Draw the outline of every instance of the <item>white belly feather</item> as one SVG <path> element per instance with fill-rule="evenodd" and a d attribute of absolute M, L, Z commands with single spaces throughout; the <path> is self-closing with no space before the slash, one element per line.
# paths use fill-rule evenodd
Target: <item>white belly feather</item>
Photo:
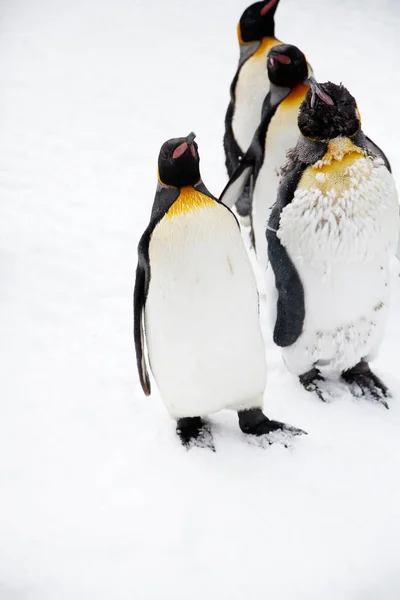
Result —
<path fill-rule="evenodd" d="M 145 327 L 151 368 L 163 399 L 169 411 L 174 417 L 199 416 L 226 408 L 249 408 L 261 405 L 266 381 L 265 349 L 259 322 L 257 289 L 251 267 L 234 217 L 224 206 L 214 203 L 171 218 L 164 217 L 154 230 L 149 247 L 151 278 L 145 309 Z"/>
<path fill-rule="evenodd" d="M 395 254 L 399 225 L 399 211 L 397 195 L 392 177 L 380 161 L 360 158 L 349 169 L 350 187 L 339 195 L 332 192 L 325 193 L 315 186 L 307 189 L 298 189 L 292 202 L 282 211 L 278 236 L 286 249 L 298 272 L 303 285 L 305 297 L 305 320 L 302 334 L 295 344 L 282 351 L 288 369 L 297 374 L 304 373 L 315 364 L 323 370 L 339 373 L 353 366 L 363 358 L 372 358 L 376 353 L 383 335 L 389 297 L 389 278 L 388 269 L 390 257 Z"/>
<path fill-rule="evenodd" d="M 251 143 L 255 132 L 260 122 L 262 106 L 265 98 L 269 91 L 270 87 L 267 68 L 267 54 L 271 47 L 282 43 L 270 38 L 264 40 L 260 47 L 242 66 L 236 83 L 235 94 L 235 104 L 234 113 L 232 121 L 232 128 L 235 139 L 243 152 L 247 150 Z"/>

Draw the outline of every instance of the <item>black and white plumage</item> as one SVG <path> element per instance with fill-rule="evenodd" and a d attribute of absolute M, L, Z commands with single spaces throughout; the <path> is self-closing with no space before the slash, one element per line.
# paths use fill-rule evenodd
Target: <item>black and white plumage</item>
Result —
<path fill-rule="evenodd" d="M 205 436 L 202 417 L 226 408 L 235 409 L 239 414 L 239 424 L 243 431 L 258 435 L 286 427 L 282 423 L 271 421 L 261 412 L 266 381 L 265 349 L 259 320 L 257 287 L 237 221 L 232 212 L 209 193 L 200 178 L 198 150 L 192 135 L 185 138 L 170 139 L 161 149 L 159 159 L 159 181 L 149 225 L 141 238 L 138 248 L 138 262 L 134 295 L 134 327 L 137 362 L 140 379 L 144 392 L 150 395 L 150 379 L 147 371 L 145 345 L 148 350 L 148 362 L 164 403 L 172 417 L 178 421 L 177 429 L 183 444 Z"/>
<path fill-rule="evenodd" d="M 237 203 L 239 197 L 251 178 L 252 184 L 251 223 L 255 249 L 261 268 L 265 271 L 267 263 L 267 253 L 265 237 L 265 231 L 271 208 L 275 202 L 278 188 L 280 168 L 284 164 L 288 150 L 296 144 L 299 134 L 297 120 L 299 108 L 308 90 L 308 66 L 305 56 L 297 47 L 290 45 L 281 45 L 269 50 L 267 61 L 267 66 L 270 83 L 270 90 L 264 101 L 261 121 L 254 136 L 250 147 L 221 195 L 221 200 L 230 207 Z"/>
<path fill-rule="evenodd" d="M 266 233 L 270 265 L 268 272 L 269 305 L 275 343 L 281 347 L 284 361 L 289 371 L 299 376 L 306 389 L 316 391 L 321 398 L 326 399 L 323 383 L 323 375 L 342 376 L 356 394 L 362 393 L 386 405 L 387 387 L 369 370 L 368 361 L 375 357 L 383 338 L 389 299 L 389 261 L 396 251 L 399 226 L 399 210 L 397 194 L 393 179 L 382 159 L 371 156 L 366 139 L 361 130 L 358 110 L 354 99 L 344 87 L 330 83 L 319 85 L 314 81 L 301 107 L 298 123 L 302 134 L 296 147 L 290 154 L 279 189 L 278 198 L 271 215 Z"/>
<path fill-rule="evenodd" d="M 270 87 L 270 83 L 266 67 L 266 56 L 271 48 L 282 43 L 275 36 L 275 25 L 274 18 L 279 0 L 264 0 L 250 5 L 242 14 L 237 29 L 240 53 L 238 67 L 230 87 L 230 101 L 225 118 L 225 131 L 223 140 L 228 176 L 232 176 L 250 145 L 256 130 L 260 122 L 262 105 Z M 240 215 L 246 218 L 249 214 L 251 199 L 251 189 L 248 185 L 242 192 L 236 206 Z"/>

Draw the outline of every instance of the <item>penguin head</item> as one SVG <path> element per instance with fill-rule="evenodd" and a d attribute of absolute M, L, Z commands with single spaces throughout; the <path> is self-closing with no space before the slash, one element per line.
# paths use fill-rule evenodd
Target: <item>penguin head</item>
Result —
<path fill-rule="evenodd" d="M 281 45 L 272 48 L 269 52 L 267 58 L 267 62 L 268 76 L 271 82 L 276 85 L 282 87 L 292 87 L 297 84 L 302 82 L 307 78 L 308 72 L 308 68 L 306 59 L 303 53 L 296 47 L 292 45 Z"/>
<path fill-rule="evenodd" d="M 161 147 L 158 160 L 159 179 L 163 184 L 176 187 L 182 187 L 196 184 L 200 179 L 199 162 L 198 147 L 196 142 L 194 142 L 195 135 L 192 131 L 187 137 L 175 138 L 166 141 Z"/>
<path fill-rule="evenodd" d="M 238 35 L 240 43 L 247 43 L 260 40 L 264 37 L 274 37 L 275 26 L 274 21 L 274 16 L 279 0 L 264 0 L 250 5 L 243 13 L 240 19 L 238 27 Z"/>
<path fill-rule="evenodd" d="M 331 82 L 320 84 L 311 76 L 308 80 L 310 87 L 300 107 L 298 125 L 301 132 L 306 138 L 322 141 L 327 141 L 339 137 L 354 137 L 362 127 L 360 117 L 355 99 L 343 85 L 337 85 Z"/>

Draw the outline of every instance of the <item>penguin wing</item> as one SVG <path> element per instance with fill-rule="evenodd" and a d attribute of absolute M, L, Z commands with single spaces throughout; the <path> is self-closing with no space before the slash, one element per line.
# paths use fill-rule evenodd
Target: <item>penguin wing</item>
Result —
<path fill-rule="evenodd" d="M 134 315 L 134 336 L 137 366 L 141 385 L 146 396 L 150 395 L 151 391 L 150 379 L 148 373 L 145 355 L 144 314 L 144 310 L 150 282 L 151 270 L 150 271 L 149 248 L 152 233 L 156 226 L 166 213 L 170 207 L 180 195 L 180 189 L 166 186 L 159 183 L 157 189 L 152 209 L 150 224 L 142 235 L 138 245 L 138 262 L 136 272 L 133 301 Z"/>
<path fill-rule="evenodd" d="M 235 91 L 239 70 L 231 84 L 230 93 L 231 98 L 225 118 L 225 132 L 223 140 L 223 144 L 226 158 L 226 166 L 230 178 L 233 174 L 243 156 L 243 153 L 234 136 L 232 124 L 234 114 L 235 102 Z"/>
<path fill-rule="evenodd" d="M 271 101 L 271 91 L 265 98 L 262 111 L 262 119 L 253 137 L 252 143 L 222 192 L 219 199 L 223 203 L 230 208 L 234 206 L 242 195 L 244 190 L 252 175 L 253 175 L 253 183 L 252 188 L 253 190 L 258 171 L 264 160 L 265 138 L 269 124 L 279 104 L 273 104 Z"/>
<path fill-rule="evenodd" d="M 143 321 L 144 317 L 144 310 L 150 278 L 150 269 L 148 253 L 148 248 L 150 237 L 147 229 L 139 242 L 138 251 L 138 263 L 136 271 L 136 275 L 134 291 L 134 335 L 137 366 L 141 385 L 146 396 L 150 396 L 151 388 L 145 357 L 145 347 L 144 325 Z"/>
<path fill-rule="evenodd" d="M 380 148 L 379 146 L 372 141 L 369 137 L 365 136 L 367 144 L 367 151 L 370 155 L 374 156 L 378 156 L 382 158 L 386 167 L 390 173 L 392 173 L 391 166 L 389 161 L 385 154 Z"/>
<path fill-rule="evenodd" d="M 255 168 L 255 164 L 252 157 L 247 153 L 234 172 L 228 183 L 225 187 L 219 198 L 220 202 L 227 206 L 228 208 L 232 208 L 237 202 L 242 195 L 245 188 Z"/>
<path fill-rule="evenodd" d="M 291 259 L 286 249 L 281 243 L 277 234 L 282 210 L 292 201 L 294 194 L 303 172 L 307 165 L 297 161 L 287 169 L 284 177 L 279 187 L 277 201 L 272 210 L 266 233 L 268 245 L 268 257 L 275 276 L 275 285 L 278 293 L 276 321 L 273 334 L 274 343 L 281 347 L 287 347 L 295 343 L 302 333 L 305 315 L 304 291 L 303 286 L 296 268 Z"/>

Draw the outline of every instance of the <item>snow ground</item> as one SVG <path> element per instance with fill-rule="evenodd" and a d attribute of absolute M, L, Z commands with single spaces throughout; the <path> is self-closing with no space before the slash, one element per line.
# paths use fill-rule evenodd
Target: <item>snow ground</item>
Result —
<path fill-rule="evenodd" d="M 400 596 L 400 446 L 399 304 L 398 265 L 393 265 L 394 293 L 393 312 L 376 369 L 395 392 L 390 411 L 345 395 L 326 407 L 304 391 L 284 369 L 278 351 L 268 342 L 269 381 L 266 398 L 267 414 L 306 429 L 310 433 L 289 450 L 277 445 L 264 450 L 245 443 L 232 413 L 212 416 L 217 452 L 182 450 L 174 434 L 174 426 L 157 395 L 144 398 L 136 374 L 132 336 L 132 290 L 138 238 L 148 221 L 156 183 L 156 160 L 160 144 L 169 137 L 197 131 L 205 184 L 217 195 L 226 182 L 222 149 L 223 119 L 237 58 L 235 24 L 246 3 L 238 0 L 183 0 L 143 2 L 123 0 L 2 0 L 0 7 L 0 353 L 0 600 L 184 600 L 249 600 L 258 597 L 276 600 L 398 600 Z M 302 47 L 320 80 L 344 81 L 357 98 L 364 122 L 364 130 L 387 150 L 396 176 L 400 177 L 400 151 L 396 140 L 400 74 L 394 64 L 399 52 L 400 7 L 397 0 L 341 0 L 282 0 L 277 15 L 277 36 Z"/>

